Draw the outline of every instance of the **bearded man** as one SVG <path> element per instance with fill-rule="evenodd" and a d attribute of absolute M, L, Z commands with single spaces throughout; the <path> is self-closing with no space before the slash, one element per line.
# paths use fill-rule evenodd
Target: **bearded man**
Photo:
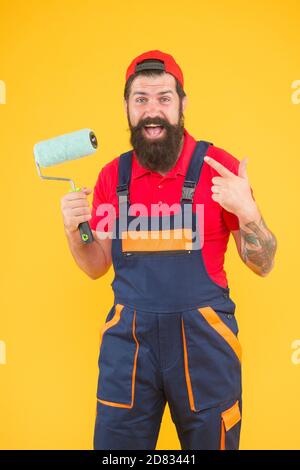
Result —
<path fill-rule="evenodd" d="M 224 268 L 224 258 L 230 234 L 234 237 L 241 260 L 257 275 L 266 276 L 273 268 L 276 249 L 276 239 L 263 220 L 253 195 L 246 169 L 246 158 L 241 161 L 210 142 L 193 138 L 184 127 L 184 113 L 187 103 L 182 70 L 171 55 L 155 50 L 138 55 L 130 64 L 125 75 L 124 105 L 129 125 L 131 149 L 111 161 L 102 168 L 94 188 L 92 211 L 87 200 L 90 189 L 68 194 L 61 199 L 65 230 L 71 252 L 78 266 L 92 279 L 99 279 L 113 265 L 115 276 L 112 284 L 114 300 L 100 333 L 99 369 L 94 449 L 155 449 L 165 406 L 167 402 L 183 449 L 238 449 L 242 414 L 241 353 L 234 302 L 231 297 Z M 88 220 L 95 240 L 89 244 L 82 244 L 77 226 Z M 201 244 L 192 242 L 194 233 L 200 235 Z M 113 208 L 108 217 L 107 207 Z"/>

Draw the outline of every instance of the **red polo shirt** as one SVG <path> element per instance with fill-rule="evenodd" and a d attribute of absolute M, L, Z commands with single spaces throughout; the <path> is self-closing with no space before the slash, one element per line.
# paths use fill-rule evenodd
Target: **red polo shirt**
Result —
<path fill-rule="evenodd" d="M 211 198 L 212 193 L 211 188 L 213 184 L 211 180 L 215 176 L 221 176 L 210 166 L 204 161 L 199 181 L 194 194 L 194 204 L 204 204 L 204 243 L 202 249 L 203 257 L 207 272 L 213 281 L 224 287 L 227 287 L 226 273 L 223 266 L 224 262 L 224 257 L 227 247 L 230 231 L 239 229 L 239 221 L 235 215 L 223 209 L 220 204 Z M 130 204 L 141 203 L 145 205 L 150 216 L 151 204 L 160 204 L 165 203 L 169 205 L 180 202 L 182 187 L 191 156 L 197 141 L 184 129 L 184 144 L 180 155 L 174 167 L 164 176 L 142 167 L 139 163 L 133 151 L 132 170 L 130 185 Z M 118 216 L 118 201 L 116 190 L 118 179 L 118 168 L 119 156 L 105 165 L 101 170 L 94 188 L 92 208 L 92 218 L 89 222 L 92 229 L 96 231 L 98 222 L 105 216 L 97 216 L 96 211 L 99 204 L 108 203 L 113 204 Z M 234 173 L 238 175 L 239 160 L 222 149 L 215 146 L 209 146 L 207 154 Z"/>

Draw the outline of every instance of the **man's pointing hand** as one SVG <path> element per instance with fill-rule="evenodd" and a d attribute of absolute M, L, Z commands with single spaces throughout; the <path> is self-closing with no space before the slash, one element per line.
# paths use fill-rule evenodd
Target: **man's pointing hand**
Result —
<path fill-rule="evenodd" d="M 204 161 L 217 171 L 222 176 L 213 177 L 212 180 L 213 186 L 211 187 L 212 193 L 212 199 L 217 202 L 226 210 L 234 214 L 238 217 L 243 215 L 244 213 L 255 212 L 257 211 L 257 207 L 252 195 L 246 168 L 248 160 L 246 157 L 240 162 L 239 167 L 238 175 L 236 175 L 221 164 L 212 158 L 205 156 Z"/>

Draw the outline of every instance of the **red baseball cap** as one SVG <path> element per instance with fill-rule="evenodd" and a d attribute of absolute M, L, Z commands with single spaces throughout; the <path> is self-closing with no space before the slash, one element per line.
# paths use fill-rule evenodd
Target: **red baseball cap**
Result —
<path fill-rule="evenodd" d="M 127 70 L 126 75 L 126 83 L 130 76 L 139 71 L 144 70 L 162 70 L 173 75 L 176 79 L 177 78 L 183 89 L 184 83 L 183 74 L 179 66 L 171 55 L 162 52 L 158 50 L 153 50 L 144 53 L 138 56 L 132 61 Z"/>

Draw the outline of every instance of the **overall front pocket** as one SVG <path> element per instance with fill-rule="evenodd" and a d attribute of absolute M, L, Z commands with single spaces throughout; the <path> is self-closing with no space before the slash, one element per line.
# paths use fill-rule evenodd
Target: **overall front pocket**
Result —
<path fill-rule="evenodd" d="M 242 352 L 240 343 L 237 337 L 238 330 L 237 325 L 235 318 L 233 314 L 217 313 L 215 310 L 208 306 L 208 307 L 199 308 L 198 310 L 205 319 L 210 326 L 216 331 L 231 348 L 234 352 L 236 356 L 240 363 L 242 359 Z"/>
<path fill-rule="evenodd" d="M 116 304 L 114 313 L 111 319 L 105 323 L 100 334 L 99 371 L 97 398 L 100 403 L 115 407 L 130 408 L 134 407 L 135 383 L 139 345 L 135 332 L 136 326 L 136 312 L 120 304 Z"/>
<path fill-rule="evenodd" d="M 235 318 L 228 314 L 219 314 L 209 306 L 184 312 L 182 316 L 182 333 L 184 368 L 188 400 L 191 411 L 197 412 L 228 401 L 241 395 L 241 348 L 236 334 L 238 329 Z"/>

